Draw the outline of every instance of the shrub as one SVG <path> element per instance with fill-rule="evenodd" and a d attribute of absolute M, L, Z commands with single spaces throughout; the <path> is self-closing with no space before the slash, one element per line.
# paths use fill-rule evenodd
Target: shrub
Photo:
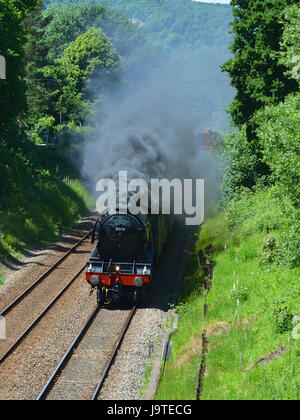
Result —
<path fill-rule="evenodd" d="M 34 143 L 39 144 L 46 143 L 46 141 L 50 142 L 51 143 L 55 133 L 55 118 L 52 116 L 47 115 L 38 119 L 35 123 L 32 129 L 31 133 L 32 139 Z"/>
<path fill-rule="evenodd" d="M 282 255 L 282 260 L 284 263 L 292 268 L 300 265 L 300 220 L 299 215 L 295 217 L 296 219 L 290 228 L 282 235 L 280 247 Z"/>
<path fill-rule="evenodd" d="M 288 307 L 280 307 L 276 309 L 275 308 L 273 317 L 274 317 L 276 329 L 280 334 L 290 331 L 293 329 L 293 315 L 290 311 Z"/>
<path fill-rule="evenodd" d="M 264 173 L 261 167 L 261 162 L 256 149 L 248 140 L 246 132 L 246 126 L 243 126 L 240 131 L 229 134 L 225 139 L 224 144 L 219 146 L 221 156 L 223 179 L 222 187 L 225 197 L 232 197 L 242 187 L 246 187 L 251 188 L 256 184 L 258 180 Z"/>
<path fill-rule="evenodd" d="M 274 237 L 269 237 L 265 239 L 262 250 L 260 256 L 261 261 L 264 263 L 273 263 L 277 255 L 277 246 L 276 241 Z"/>
<path fill-rule="evenodd" d="M 293 95 L 289 95 L 285 101 L 276 106 L 268 106 L 257 114 L 256 120 L 259 125 L 257 132 L 261 144 L 263 148 L 264 161 L 268 164 L 277 181 L 282 188 L 284 193 L 289 195 L 292 201 L 296 206 L 300 206 L 300 111 L 300 93 Z"/>
<path fill-rule="evenodd" d="M 239 300 L 240 302 L 244 302 L 248 300 L 249 294 L 249 289 L 246 287 L 240 287 L 235 290 L 231 292 L 230 297 L 231 299 L 235 301 Z"/>
<path fill-rule="evenodd" d="M 269 233 L 275 230 L 280 230 L 286 228 L 293 213 L 293 208 L 288 198 L 282 196 L 278 188 L 276 187 L 265 189 L 259 189 L 255 192 L 245 188 L 239 195 L 232 199 L 227 208 L 229 224 L 232 230 L 238 229 L 239 234 L 243 236 L 248 236 L 254 233 Z"/>

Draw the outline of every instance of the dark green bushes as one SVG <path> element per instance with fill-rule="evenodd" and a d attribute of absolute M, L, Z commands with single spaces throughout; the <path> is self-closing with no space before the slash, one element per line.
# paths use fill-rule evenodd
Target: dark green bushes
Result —
<path fill-rule="evenodd" d="M 266 172 L 266 169 L 259 158 L 257 152 L 253 146 L 248 140 L 246 130 L 246 126 L 243 126 L 241 130 L 230 134 L 225 137 L 223 141 L 218 144 L 218 149 L 220 152 L 222 163 L 223 187 L 223 192 L 226 197 L 231 197 L 243 187 L 252 188 Z"/>
<path fill-rule="evenodd" d="M 258 132 L 258 136 L 263 149 L 263 158 L 270 168 L 276 181 L 282 188 L 283 194 L 287 194 L 296 206 L 300 206 L 300 93 L 288 96 L 285 101 L 276 106 L 270 106 L 259 112 L 256 118 L 259 125 Z"/>
<path fill-rule="evenodd" d="M 74 168 L 54 150 L 37 148 L 24 140 L 25 151 L 17 150 L 8 147 L 4 142 L 0 142 L 0 152 L 2 158 L 0 162 L 0 189 L 1 193 L 0 206 L 0 254 L 2 258 L 10 255 L 30 244 L 42 241 L 51 241 L 60 233 L 70 228 L 75 221 L 87 213 L 93 206 L 93 201 L 78 181 L 65 182 L 64 179 L 69 177 L 76 178 L 78 174 Z"/>

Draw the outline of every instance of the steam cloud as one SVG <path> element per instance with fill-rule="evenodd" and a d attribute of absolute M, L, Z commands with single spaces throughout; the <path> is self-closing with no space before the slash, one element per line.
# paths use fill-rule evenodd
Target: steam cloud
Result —
<path fill-rule="evenodd" d="M 87 143 L 84 149 L 84 156 L 82 172 L 94 190 L 97 183 L 101 178 L 114 178 L 118 176 L 119 171 L 127 170 L 129 180 L 135 178 L 142 178 L 148 182 L 152 178 L 213 178 L 216 170 L 216 160 L 210 152 L 202 150 L 196 140 L 194 133 L 196 125 L 192 117 L 189 99 L 185 97 L 185 92 L 179 86 L 177 78 L 165 69 L 163 69 L 146 78 L 143 86 L 136 87 L 137 91 L 126 93 L 123 102 L 115 105 L 113 111 L 98 129 L 96 139 Z"/>
<path fill-rule="evenodd" d="M 83 155 L 82 175 L 87 182 L 91 190 L 96 194 L 96 185 L 100 179 L 109 178 L 117 182 L 119 171 L 128 171 L 128 181 L 135 178 L 142 179 L 149 183 L 150 179 L 205 179 L 205 202 L 211 201 L 215 196 L 218 171 L 218 162 L 213 153 L 202 148 L 199 140 L 195 135 L 195 129 L 200 126 L 208 128 L 213 121 L 204 117 L 195 119 L 192 110 L 192 106 L 195 101 L 195 90 L 187 89 L 185 67 L 180 65 L 180 59 L 177 59 L 178 66 L 174 66 L 174 62 L 154 67 L 151 62 L 141 65 L 142 70 L 131 79 L 122 95 L 115 96 L 115 92 L 106 92 L 105 97 L 109 99 L 112 110 L 104 121 L 100 123 L 96 131 L 96 136 L 85 144 Z M 202 69 L 209 84 L 205 92 L 203 86 L 199 90 L 206 95 L 205 104 L 212 91 L 217 95 L 214 79 L 222 77 L 217 64 L 211 62 Z M 189 70 L 189 76 L 193 74 L 199 79 L 201 71 L 201 66 Z M 221 95 L 224 95 L 224 89 L 219 85 Z M 102 85 L 101 75 L 98 84 Z M 207 60 L 200 63 L 203 67 Z M 197 60 L 193 62 L 200 64 Z"/>

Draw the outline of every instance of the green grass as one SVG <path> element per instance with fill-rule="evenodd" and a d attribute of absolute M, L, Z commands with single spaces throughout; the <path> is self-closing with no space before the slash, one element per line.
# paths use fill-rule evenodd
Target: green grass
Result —
<path fill-rule="evenodd" d="M 300 340 L 293 339 L 291 318 L 300 314 L 300 287 L 299 283 L 300 271 L 299 267 L 292 268 L 276 263 L 266 263 L 262 256 L 262 251 L 265 241 L 271 236 L 277 238 L 281 238 L 288 223 L 284 207 L 289 207 L 289 202 L 278 201 L 271 189 L 241 199 L 231 204 L 228 210 L 207 221 L 202 228 L 195 251 L 201 249 L 212 243 L 215 250 L 214 255 L 215 266 L 213 284 L 207 299 L 209 311 L 204 321 L 203 310 L 204 301 L 202 284 L 202 276 L 196 263 L 196 253 L 191 255 L 188 269 L 191 273 L 185 278 L 186 288 L 182 296 L 179 308 L 181 315 L 178 332 L 173 336 L 174 348 L 171 361 L 167 363 L 165 373 L 160 383 L 156 399 L 196 399 L 197 378 L 201 361 L 200 337 L 205 327 L 207 331 L 209 347 L 204 385 L 203 399 L 211 400 L 220 399 L 228 400 L 249 399 L 265 400 L 276 399 L 300 399 Z M 273 357 L 266 363 L 255 363 L 260 359 L 266 357 L 279 350 L 284 345 L 285 351 L 281 356 Z M 266 215 L 269 209 L 271 221 Z M 237 320 L 235 316 L 238 305 Z"/>
<path fill-rule="evenodd" d="M 202 285 L 202 281 L 195 270 L 197 265 L 196 253 L 189 254 L 188 269 L 189 272 L 185 279 L 186 288 L 181 298 L 181 302 L 176 309 L 180 317 L 178 328 L 178 332 L 172 335 L 171 338 L 173 345 L 170 361 L 166 363 L 163 379 L 160 383 L 156 399 L 172 399 L 189 400 L 195 392 L 195 384 L 197 379 L 200 362 L 200 346 L 203 321 L 203 304 L 204 300 L 201 294 Z"/>
<path fill-rule="evenodd" d="M 0 247 L 0 255 L 2 259 L 7 259 L 11 257 L 18 258 L 21 252 L 26 246 L 38 243 L 48 243 L 54 240 L 62 233 L 67 231 L 82 217 L 88 214 L 90 210 L 94 208 L 94 200 L 79 181 L 73 180 L 66 182 L 59 180 L 55 180 L 27 186 L 26 192 L 20 199 L 16 199 L 14 203 L 7 203 L 7 210 L 1 214 Z"/>

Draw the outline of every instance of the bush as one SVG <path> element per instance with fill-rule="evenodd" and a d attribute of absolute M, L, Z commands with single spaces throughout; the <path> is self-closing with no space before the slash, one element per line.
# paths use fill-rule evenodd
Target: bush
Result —
<path fill-rule="evenodd" d="M 32 143 L 24 141 L 26 152 L 15 150 L 4 143 L 0 140 L 0 151 L 5 157 L 5 161 L 0 161 L 0 190 L 2 198 L 0 202 L 0 256 L 5 258 L 14 255 L 26 246 L 37 242 L 54 240 L 61 230 L 66 231 L 82 216 L 86 214 L 93 206 L 93 200 L 78 181 L 72 181 L 68 185 L 63 181 L 64 176 L 72 176 L 70 172 L 71 167 L 66 160 L 64 165 L 60 165 L 59 174 L 56 170 L 58 162 L 64 163 L 57 155 L 56 151 L 45 150 L 35 147 Z M 47 170 L 41 168 L 47 166 Z"/>
<path fill-rule="evenodd" d="M 290 311 L 288 307 L 282 307 L 284 308 L 279 308 L 274 310 L 274 315 L 273 315 L 275 322 L 276 329 L 278 333 L 282 334 L 286 332 L 291 331 L 293 328 L 293 315 Z"/>
<path fill-rule="evenodd" d="M 294 210 L 288 198 L 282 196 L 277 186 L 266 189 L 258 189 L 256 192 L 248 189 L 245 189 L 229 203 L 227 209 L 229 225 L 232 230 L 238 229 L 239 233 L 243 236 L 248 236 L 254 233 L 270 233 L 271 231 L 283 229 L 287 227 Z"/>
<path fill-rule="evenodd" d="M 82 152 L 84 145 L 87 141 L 91 141 L 95 135 L 95 131 L 92 127 L 88 126 L 80 127 L 74 126 L 74 124 L 70 124 L 67 131 L 58 136 L 58 152 L 61 158 L 67 161 L 70 161 L 76 164 L 77 168 L 81 166 Z"/>
<path fill-rule="evenodd" d="M 268 106 L 257 114 L 256 120 L 259 125 L 257 132 L 263 148 L 264 161 L 269 165 L 276 180 L 282 188 L 284 194 L 288 194 L 293 203 L 298 207 L 300 203 L 300 106 L 300 93 L 293 95 L 289 95 L 285 101 L 276 106 Z"/>
<path fill-rule="evenodd" d="M 240 287 L 235 290 L 231 292 L 230 297 L 233 301 L 237 301 L 238 300 L 241 302 L 245 302 L 248 300 L 249 294 L 249 289 L 246 287 Z"/>
<path fill-rule="evenodd" d="M 300 265 L 300 215 L 297 213 L 293 224 L 287 231 L 283 233 L 281 240 L 281 244 L 282 258 L 284 263 L 292 268 Z"/>
<path fill-rule="evenodd" d="M 277 263 L 286 265 L 292 268 L 300 265 L 300 212 L 296 210 L 288 196 L 284 196 L 281 188 L 277 186 L 266 189 L 257 189 L 256 192 L 245 188 L 240 194 L 230 201 L 227 207 L 227 218 L 230 229 L 231 235 L 238 234 L 240 238 L 244 238 L 254 235 L 266 234 L 269 235 L 265 238 L 260 255 L 260 259 L 263 264 Z M 255 247 L 252 249 L 249 243 L 247 246 L 241 246 L 239 253 L 239 257 L 241 261 L 245 261 L 257 256 L 255 253 Z"/>
<path fill-rule="evenodd" d="M 262 250 L 260 256 L 261 261 L 265 264 L 266 263 L 273 263 L 277 255 L 277 246 L 276 241 L 274 237 L 268 237 L 264 242 Z"/>
<path fill-rule="evenodd" d="M 34 124 L 31 133 L 32 139 L 35 144 L 42 144 L 47 142 L 51 143 L 56 132 L 55 125 L 55 118 L 52 116 L 47 115 L 38 119 Z"/>
<path fill-rule="evenodd" d="M 225 139 L 223 144 L 218 145 L 221 153 L 223 180 L 222 187 L 225 197 L 231 197 L 243 187 L 251 188 L 255 185 L 260 177 L 263 176 L 264 172 L 261 167 L 261 161 L 256 149 L 248 142 L 246 131 L 246 125 L 240 131 L 229 134 Z"/>

